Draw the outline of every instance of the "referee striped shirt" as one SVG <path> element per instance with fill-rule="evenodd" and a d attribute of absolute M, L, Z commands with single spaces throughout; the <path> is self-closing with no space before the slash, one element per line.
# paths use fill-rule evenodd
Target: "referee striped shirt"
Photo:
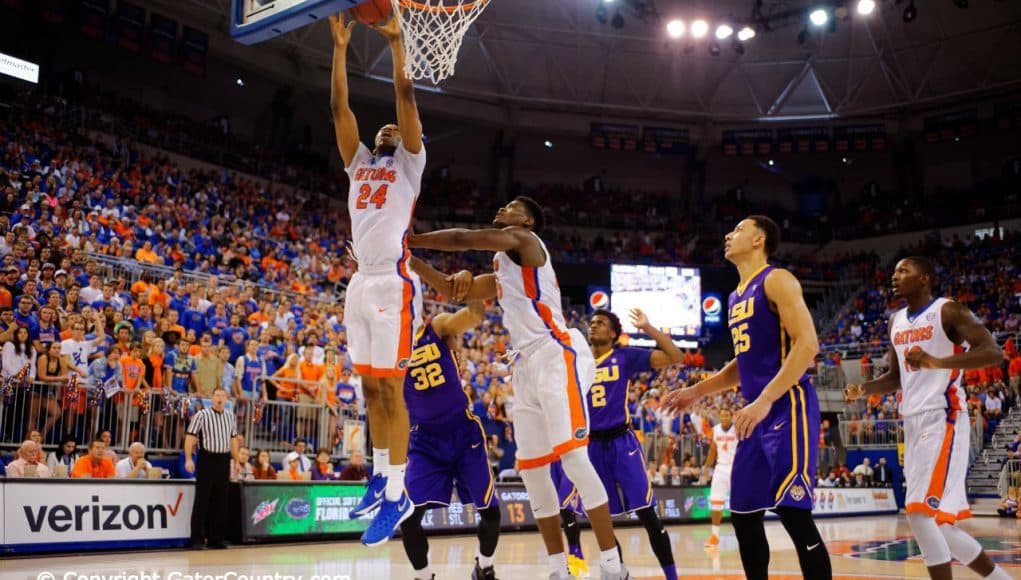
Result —
<path fill-rule="evenodd" d="M 231 441 L 237 434 L 236 420 L 234 414 L 226 410 L 218 412 L 210 408 L 201 410 L 193 416 L 186 433 L 199 438 L 199 448 L 209 453 L 229 453 L 231 449 Z"/>

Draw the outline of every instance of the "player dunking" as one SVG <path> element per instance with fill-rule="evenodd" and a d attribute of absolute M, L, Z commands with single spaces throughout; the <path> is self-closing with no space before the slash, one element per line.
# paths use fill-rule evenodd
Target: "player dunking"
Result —
<path fill-rule="evenodd" d="M 495 579 L 493 559 L 498 540 L 501 516 L 495 490 L 493 473 L 489 464 L 485 433 L 478 418 L 471 413 L 469 401 L 461 387 L 460 374 L 453 349 L 462 334 L 482 321 L 485 312 L 481 302 L 473 302 L 455 313 L 439 313 L 421 330 L 416 341 L 404 388 L 412 425 L 406 481 L 408 497 L 416 506 L 413 515 L 401 525 L 403 546 L 415 570 L 415 580 L 428 580 L 434 577 L 429 569 L 428 542 L 421 523 L 425 512 L 434 507 L 448 505 L 456 481 L 459 499 L 464 503 L 472 501 L 480 517 L 478 533 L 479 549 L 472 580 Z"/>
<path fill-rule="evenodd" d="M 952 578 L 951 562 L 954 557 L 985 578 L 999 580 L 1011 577 L 1004 570 L 993 563 L 977 541 L 955 524 L 970 516 L 965 483 L 968 468 L 970 425 L 964 391 L 961 385 L 962 370 L 988 367 L 1002 363 L 1002 354 L 991 334 L 968 308 L 949 299 L 933 297 L 934 269 L 930 261 L 922 257 L 908 257 L 897 262 L 892 279 L 893 294 L 906 300 L 907 306 L 894 313 L 890 320 L 890 362 L 889 370 L 873 381 L 846 386 L 846 398 L 851 401 L 867 395 L 904 391 L 900 411 L 904 418 L 906 498 L 906 514 L 931 578 L 940 580 Z"/>
<path fill-rule="evenodd" d="M 816 394 L 805 372 L 818 351 L 818 339 L 798 281 L 788 271 L 770 266 L 767 261 L 780 244 L 780 228 L 766 216 L 752 216 L 742 221 L 725 237 L 725 257 L 737 266 L 741 282 L 729 298 L 729 323 L 736 357 L 718 373 L 692 387 L 674 391 L 664 398 L 663 407 L 679 410 L 701 398 L 739 385 L 747 405 L 735 414 L 735 426 L 739 439 L 732 475 L 731 512 L 744 569 L 748 580 L 766 580 L 770 556 L 763 520 L 765 511 L 775 510 L 794 543 L 805 579 L 830 579 L 832 575 L 828 553 L 811 515 L 820 415 Z"/>
<path fill-rule="evenodd" d="M 712 524 L 712 533 L 705 545 L 709 547 L 719 546 L 720 542 L 719 535 L 723 511 L 731 489 L 731 475 L 738 442 L 738 438 L 733 425 L 733 412 L 728 408 L 721 408 L 719 417 L 721 421 L 713 427 L 710 449 L 704 466 L 707 476 L 710 468 L 715 467 L 712 474 L 710 494 L 710 501 Z"/>
<path fill-rule="evenodd" d="M 498 228 L 479 230 L 454 229 L 409 236 L 411 247 L 448 251 L 488 250 L 496 252 L 494 262 L 495 280 L 485 275 L 475 280 L 486 280 L 481 295 L 496 295 L 505 314 L 504 319 L 512 344 L 521 355 L 514 368 L 513 383 L 516 397 L 513 419 L 522 476 L 548 555 L 552 578 L 568 578 L 569 574 L 563 539 L 559 525 L 559 501 L 550 473 L 550 463 L 560 457 L 565 472 L 576 485 L 597 539 L 603 579 L 622 578 L 620 559 L 616 548 L 607 495 L 587 454 L 589 427 L 584 398 L 594 379 L 595 364 L 583 336 L 576 330 L 568 330 L 563 316 L 559 287 L 546 247 L 538 236 L 544 224 L 543 208 L 530 198 L 518 197 L 498 211 L 493 223 Z"/>
<path fill-rule="evenodd" d="M 655 510 L 656 503 L 645 467 L 646 461 L 642 447 L 631 427 L 627 404 L 629 381 L 634 374 L 681 363 L 684 355 L 668 335 L 655 328 L 642 310 L 634 309 L 631 313 L 631 322 L 638 329 L 655 340 L 658 349 L 648 349 L 618 346 L 617 342 L 623 332 L 619 317 L 606 310 L 596 310 L 591 317 L 588 334 L 591 347 L 596 363 L 596 377 L 587 399 L 592 429 L 590 433 L 589 456 L 608 495 L 611 515 L 616 516 L 634 512 L 645 527 L 653 550 L 664 572 L 666 580 L 678 579 L 668 535 Z"/>
<path fill-rule="evenodd" d="M 406 236 L 420 187 L 426 159 L 413 85 L 402 72 L 405 55 L 397 22 L 393 18 L 381 27 L 373 27 L 389 41 L 392 59 L 398 125 L 385 125 L 377 133 L 373 152 L 361 143 L 356 119 L 349 106 L 346 67 L 346 52 L 354 22 L 345 25 L 343 14 L 329 17 L 334 46 L 331 101 L 337 142 L 350 182 L 348 209 L 351 219 L 354 252 L 358 259 L 358 271 L 352 278 L 346 295 L 345 314 L 351 360 L 355 370 L 362 378 L 373 447 L 373 475 L 361 504 L 350 515 L 359 518 L 379 506 L 379 512 L 362 536 L 362 543 L 372 546 L 388 542 L 398 525 L 413 513 L 413 506 L 404 492 L 404 475 L 408 444 L 409 416 L 403 400 L 403 381 L 412 352 L 413 341 L 421 322 L 421 292 L 417 276 L 409 271 Z"/>

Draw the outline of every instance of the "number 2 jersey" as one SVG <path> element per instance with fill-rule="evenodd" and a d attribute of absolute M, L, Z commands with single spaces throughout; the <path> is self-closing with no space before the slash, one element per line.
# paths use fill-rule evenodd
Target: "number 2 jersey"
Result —
<path fill-rule="evenodd" d="M 453 353 L 445 342 L 436 332 L 431 323 L 423 326 L 416 340 L 404 386 L 405 400 L 408 408 L 411 425 L 445 423 L 456 417 L 464 418 L 466 413 L 470 413 L 470 403 L 462 387 L 459 370 Z"/>
<path fill-rule="evenodd" d="M 587 398 L 591 431 L 608 431 L 630 423 L 630 419 L 627 405 L 629 381 L 634 374 L 651 370 L 651 360 L 652 350 L 632 347 L 616 347 L 596 360 L 596 373 L 594 381 Z"/>
<path fill-rule="evenodd" d="M 393 155 L 374 155 L 365 145 L 360 143 L 357 153 L 346 170 L 350 180 L 348 209 L 351 221 L 354 252 L 360 268 L 368 268 L 395 265 L 407 257 L 406 237 L 416 202 L 420 193 L 422 176 L 426 162 L 425 148 L 417 154 L 410 153 L 400 144 Z"/>

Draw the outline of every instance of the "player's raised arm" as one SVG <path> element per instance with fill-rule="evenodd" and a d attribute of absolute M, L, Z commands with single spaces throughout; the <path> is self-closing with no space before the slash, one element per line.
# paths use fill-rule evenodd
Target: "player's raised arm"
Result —
<path fill-rule="evenodd" d="M 408 240 L 409 247 L 445 251 L 507 251 L 518 250 L 521 245 L 529 239 L 535 240 L 525 229 L 514 227 L 500 229 L 493 228 L 477 230 L 462 229 L 458 228 L 442 230 L 421 234 L 409 235 Z"/>
<path fill-rule="evenodd" d="M 682 362 L 684 355 L 668 334 L 661 331 L 651 324 L 646 314 L 641 310 L 636 308 L 631 310 L 630 314 L 631 322 L 634 326 L 649 336 L 655 341 L 658 348 L 651 353 L 650 364 L 653 368 L 660 368 Z"/>
<path fill-rule="evenodd" d="M 791 338 L 791 349 L 774 378 L 765 387 L 757 399 L 736 413 L 734 422 L 738 435 L 742 439 L 749 437 L 756 425 L 767 416 L 774 402 L 795 385 L 799 384 L 800 379 L 814 360 L 819 350 L 818 340 L 811 315 L 804 300 L 800 284 L 790 272 L 782 269 L 775 269 L 766 276 L 764 283 L 765 292 L 770 302 L 776 305 L 780 324 Z"/>
<path fill-rule="evenodd" d="M 920 349 L 911 351 L 905 356 L 905 362 L 913 368 L 948 369 L 969 369 L 984 368 L 1001 364 L 1003 360 L 1003 354 L 992 335 L 971 310 L 957 302 L 949 301 L 942 306 L 943 325 L 948 338 L 958 344 L 965 342 L 970 346 L 967 351 L 946 357 L 937 358 Z"/>
<path fill-rule="evenodd" d="M 393 70 L 393 79 L 396 95 L 396 107 L 398 123 L 404 148 L 412 154 L 418 154 L 423 150 L 422 127 L 415 99 L 413 82 L 408 78 L 404 71 L 406 55 L 402 42 L 399 24 L 396 16 L 391 16 L 385 25 L 372 27 L 388 40 L 392 56 Z"/>
<path fill-rule="evenodd" d="M 431 323 L 433 328 L 440 337 L 446 338 L 452 336 L 457 336 L 478 325 L 484 319 L 485 307 L 483 301 L 470 301 L 467 306 L 453 313 L 441 313 L 434 317 Z"/>
<path fill-rule="evenodd" d="M 335 128 L 335 135 L 339 151 L 346 168 L 350 165 L 356 155 L 360 141 L 357 122 L 349 103 L 349 95 L 346 65 L 346 53 L 352 30 L 356 20 L 346 24 L 343 13 L 328 17 L 334 46 L 331 87 L 331 107 Z"/>

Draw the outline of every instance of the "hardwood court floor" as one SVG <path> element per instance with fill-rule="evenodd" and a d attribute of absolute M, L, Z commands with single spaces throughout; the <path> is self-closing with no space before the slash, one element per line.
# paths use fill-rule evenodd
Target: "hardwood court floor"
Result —
<path fill-rule="evenodd" d="M 47 555 L 0 560 L 1 579 L 50 580 L 252 580 L 263 577 L 285 580 L 314 577 L 362 579 L 410 579 L 413 575 L 398 538 L 384 546 L 370 550 L 353 541 L 322 543 L 240 546 L 221 551 L 166 551 L 64 556 Z M 871 517 L 821 520 L 819 525 L 829 548 L 836 578 L 927 578 L 926 573 L 903 516 Z M 707 524 L 671 526 L 669 530 L 681 578 L 729 580 L 743 578 L 732 529 L 725 523 L 720 550 L 703 549 L 710 528 Z M 496 556 L 498 577 L 505 580 L 546 579 L 544 553 L 537 532 L 503 534 Z M 1014 519 L 975 518 L 962 525 L 979 539 L 993 558 L 1005 565 L 1012 577 L 1021 578 L 1021 523 Z M 442 536 L 431 539 L 432 567 L 438 579 L 469 579 L 476 548 L 475 536 Z M 663 578 L 642 528 L 627 527 L 617 531 L 628 567 L 636 579 L 648 580 Z M 800 578 L 796 554 L 779 522 L 767 522 L 767 532 L 772 550 L 771 579 Z M 582 535 L 587 557 L 593 557 L 596 543 L 589 530 Z M 955 568 L 955 578 L 978 578 L 971 571 L 959 566 Z M 593 569 L 589 577 L 598 578 L 598 569 Z M 129 577 L 145 572 L 149 577 Z"/>

